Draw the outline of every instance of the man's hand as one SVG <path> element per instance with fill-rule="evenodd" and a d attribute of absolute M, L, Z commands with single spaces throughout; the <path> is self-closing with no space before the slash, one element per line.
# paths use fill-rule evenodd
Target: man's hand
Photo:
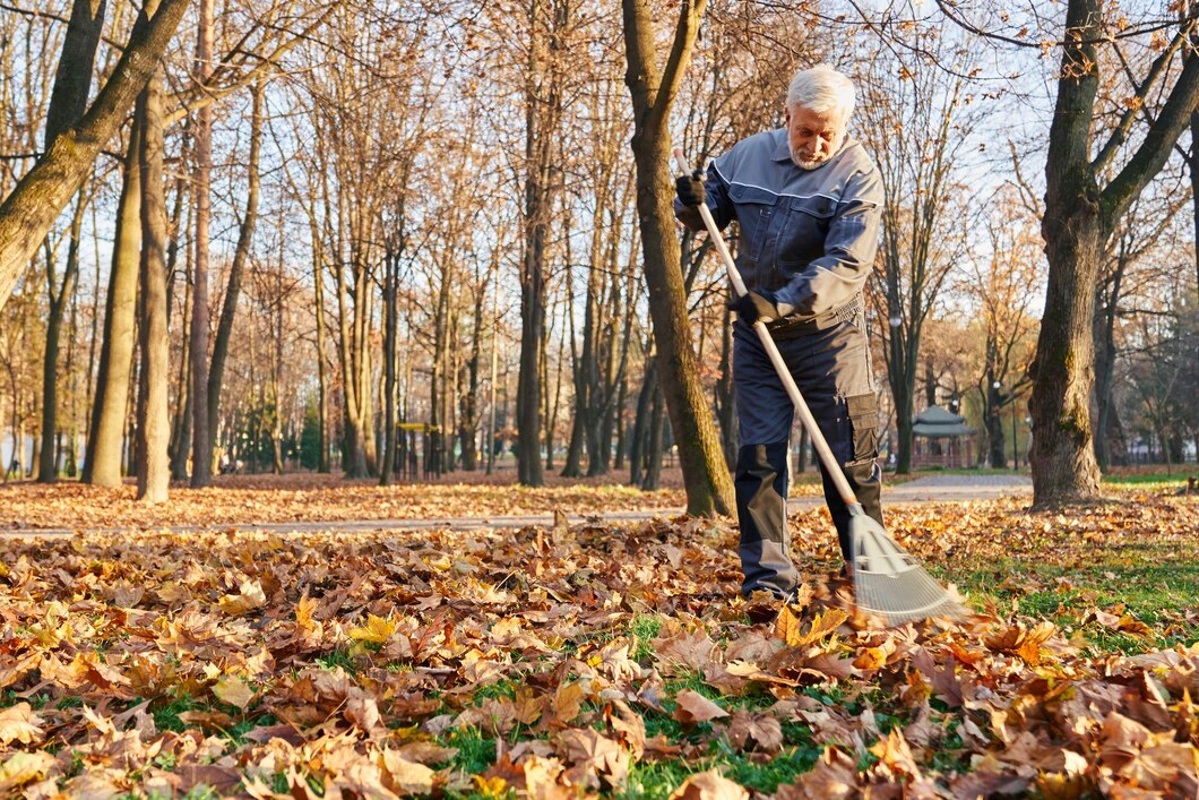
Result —
<path fill-rule="evenodd" d="M 705 202 L 705 191 L 703 181 L 703 173 L 701 168 L 697 167 L 690 175 L 679 176 L 676 180 L 676 191 L 679 199 L 683 206 L 690 207 L 697 207 Z"/>
<path fill-rule="evenodd" d="M 760 320 L 767 323 L 788 315 L 793 311 L 794 307 L 786 303 L 779 303 L 772 292 L 760 292 L 751 291 L 730 301 L 729 306 L 742 319 L 750 324 Z"/>

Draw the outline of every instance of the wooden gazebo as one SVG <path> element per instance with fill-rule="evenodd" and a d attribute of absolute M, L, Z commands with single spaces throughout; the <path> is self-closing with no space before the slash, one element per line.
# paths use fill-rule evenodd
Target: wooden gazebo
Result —
<path fill-rule="evenodd" d="M 972 465 L 972 435 L 975 431 L 966 424 L 964 418 L 937 405 L 931 405 L 916 415 L 913 426 L 912 468 L 936 466 L 947 468 L 964 468 Z"/>

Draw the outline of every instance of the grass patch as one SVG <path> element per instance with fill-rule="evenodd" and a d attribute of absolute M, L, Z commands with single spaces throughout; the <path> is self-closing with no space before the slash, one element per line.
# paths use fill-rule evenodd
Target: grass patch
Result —
<path fill-rule="evenodd" d="M 638 614 L 633 617 L 629 627 L 629 633 L 634 643 L 632 650 L 631 657 L 634 661 L 642 662 L 653 656 L 652 641 L 658 637 L 664 624 L 662 616 Z"/>
<path fill-rule="evenodd" d="M 457 754 L 453 761 L 453 766 L 467 775 L 483 774 L 496 760 L 496 744 L 494 739 L 484 737 L 481 731 L 473 727 L 467 727 L 451 730 L 446 738 L 446 745 L 457 749 Z"/>
<path fill-rule="evenodd" d="M 1179 559 L 1175 541 L 1137 542 L 1088 549 L 1083 553 L 1065 555 L 1066 564 L 1058 563 L 1048 553 L 1045 559 L 1001 559 L 981 569 L 953 574 L 954 581 L 972 597 L 976 605 L 990 605 L 998 609 L 1015 609 L 1023 616 L 1052 622 L 1059 627 L 1078 633 L 1095 654 L 1135 654 L 1199 642 L 1199 621 L 1182 610 L 1199 607 L 1199 561 Z M 996 581 L 996 575 L 1014 576 L 1006 581 Z"/>

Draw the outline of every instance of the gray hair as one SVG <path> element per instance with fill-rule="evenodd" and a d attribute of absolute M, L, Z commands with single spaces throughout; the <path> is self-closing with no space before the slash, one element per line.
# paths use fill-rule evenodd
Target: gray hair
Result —
<path fill-rule="evenodd" d="M 825 113 L 838 108 L 842 113 L 841 122 L 847 123 L 854 109 L 855 103 L 855 88 L 851 79 L 828 64 L 822 63 L 813 67 L 798 71 L 791 80 L 786 97 L 786 108 L 802 106 L 818 113 Z"/>

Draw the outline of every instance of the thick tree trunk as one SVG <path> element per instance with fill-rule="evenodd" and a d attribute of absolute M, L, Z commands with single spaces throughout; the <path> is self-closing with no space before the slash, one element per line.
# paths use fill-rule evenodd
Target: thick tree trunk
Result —
<path fill-rule="evenodd" d="M 1094 456 L 1090 409 L 1093 380 L 1093 342 L 1091 334 L 1098 267 L 1106 234 L 1101 213 L 1100 191 L 1089 163 L 1090 124 L 1098 82 L 1095 40 L 1100 12 L 1098 0 L 1072 0 L 1067 14 L 1067 37 L 1076 40 L 1063 48 L 1062 72 L 1046 163 L 1047 191 L 1042 228 L 1049 265 L 1046 301 L 1032 367 L 1033 389 L 1030 400 L 1033 440 L 1029 455 L 1034 483 L 1034 505 L 1043 505 L 1095 497 L 1100 494 L 1100 473 Z"/>
<path fill-rule="evenodd" d="M 106 8 L 106 0 L 75 0 L 66 34 L 47 113 L 45 132 L 45 146 L 48 151 L 56 139 L 76 125 L 86 111 L 89 90 L 92 80 L 95 55 L 103 25 Z M 72 223 L 68 257 L 60 289 L 57 285 L 53 261 L 47 263 L 49 302 L 43 370 L 42 444 L 38 472 L 38 482 L 48 483 L 58 479 L 57 448 L 52 444 L 57 432 L 57 395 L 59 343 L 65 310 L 73 295 L 78 268 L 79 240 L 86 201 L 84 193 L 80 190 Z"/>
<path fill-rule="evenodd" d="M 550 200 L 547 188 L 543 186 L 537 175 L 526 176 L 526 231 L 525 252 L 521 272 L 521 340 L 516 405 L 518 479 L 521 484 L 536 487 L 544 484 L 544 464 L 541 457 L 542 431 L 541 419 L 542 391 L 540 372 L 545 344 L 546 287 L 545 276 L 547 253 L 548 226 L 546 206 Z"/>
<path fill-rule="evenodd" d="M 165 502 L 168 498 L 170 475 L 169 443 L 170 435 L 169 397 L 169 342 L 166 273 L 167 221 L 163 177 L 163 145 L 161 79 L 156 76 L 151 78 L 139 99 L 137 112 L 143 123 L 141 156 L 143 244 L 140 265 L 142 292 L 140 335 L 141 355 L 140 387 L 137 418 L 137 499 L 150 504 Z"/>
<path fill-rule="evenodd" d="M 1110 174 L 1113 156 L 1127 140 L 1127 131 L 1119 128 L 1101 148 L 1092 147 L 1094 108 L 1100 83 L 1098 45 L 1108 41 L 1101 0 L 1069 0 L 1061 71 L 1046 160 L 1046 198 L 1042 229 L 1049 266 L 1046 302 L 1032 368 L 1033 388 L 1029 406 L 1032 423 L 1032 445 L 1030 452 L 1036 508 L 1100 497 L 1100 474 L 1095 455 L 1090 409 L 1094 379 L 1094 342 L 1092 332 L 1095 292 L 1104 245 L 1121 216 L 1165 162 L 1199 102 L 1199 58 L 1187 57 L 1168 92 L 1148 78 L 1143 83 L 1164 99 L 1133 154 L 1104 187 L 1099 178 Z M 1167 67 L 1166 59 L 1189 41 L 1190 30 L 1183 26 L 1152 68 Z"/>
<path fill-rule="evenodd" d="M 63 208 L 82 183 L 100 151 L 115 135 L 171 38 L 190 0 L 162 0 L 157 11 L 148 22 L 140 18 L 111 76 L 88 111 L 78 123 L 60 135 L 0 206 L 0 311 L 4 307 L 21 272 Z"/>
<path fill-rule="evenodd" d="M 136 117 L 131 131 L 121 198 L 119 202 L 114 246 L 96 388 L 82 480 L 95 486 L 116 487 L 122 483 L 122 457 L 136 327 L 139 257 L 141 245 L 141 179 L 140 158 L 142 131 L 140 123 Z"/>
<path fill-rule="evenodd" d="M 628 58 L 626 79 L 633 101 L 635 132 L 631 143 L 636 167 L 636 197 L 651 315 L 654 323 L 660 381 L 682 467 L 689 515 L 733 514 L 733 487 L 699 377 L 699 368 L 693 347 L 682 276 L 678 268 L 680 251 L 673 218 L 671 180 L 667 168 L 671 158 L 669 132 L 665 122 L 689 57 L 707 0 L 684 0 L 671 50 L 664 72 L 657 66 L 652 8 L 647 0 L 622 0 L 626 50 Z"/>

